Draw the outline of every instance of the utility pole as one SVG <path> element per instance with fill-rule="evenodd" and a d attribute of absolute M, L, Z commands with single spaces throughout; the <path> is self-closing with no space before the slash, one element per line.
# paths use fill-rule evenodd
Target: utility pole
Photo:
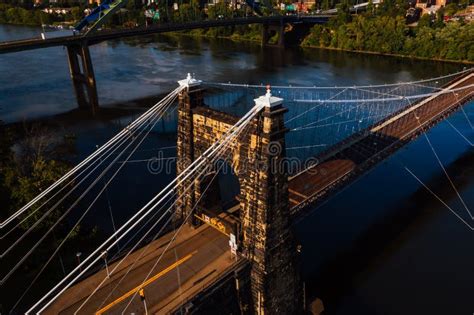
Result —
<path fill-rule="evenodd" d="M 144 289 L 140 289 L 139 292 L 140 297 L 144 305 L 145 313 L 145 315 L 148 315 L 148 313 L 146 301 L 145 296 Z"/>
<path fill-rule="evenodd" d="M 107 258 L 107 254 L 108 254 L 107 250 L 103 250 L 105 251 L 102 251 L 101 256 L 104 260 L 106 270 L 107 274 L 107 278 L 110 278 L 110 275 L 108 267 Z"/>
<path fill-rule="evenodd" d="M 81 264 L 81 260 L 80 258 L 82 254 L 81 252 L 77 252 L 76 255 L 78 263 L 79 266 Z M 80 267 L 80 271 L 82 271 L 82 267 Z"/>

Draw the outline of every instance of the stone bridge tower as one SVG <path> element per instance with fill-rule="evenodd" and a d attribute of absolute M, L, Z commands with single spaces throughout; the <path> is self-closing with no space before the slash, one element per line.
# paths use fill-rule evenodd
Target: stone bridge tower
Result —
<path fill-rule="evenodd" d="M 237 236 L 239 240 L 239 252 L 251 262 L 251 292 L 254 314 L 297 314 L 303 310 L 302 289 L 297 262 L 296 246 L 291 229 L 288 195 L 288 175 L 284 159 L 286 154 L 284 116 L 287 109 L 283 107 L 283 100 L 272 96 L 269 90 L 266 95 L 255 100 L 256 103 L 263 105 L 263 109 L 251 123 L 248 132 L 239 138 L 230 155 L 232 166 L 240 184 L 240 229 Z M 179 82 L 187 87 L 179 94 L 177 149 L 177 173 L 181 172 L 208 147 L 237 122 L 238 118 L 210 108 L 204 104 L 202 88 L 199 81 L 189 78 Z M 200 183 L 187 181 L 178 185 L 178 202 L 175 216 L 179 220 L 188 219 L 191 224 L 196 224 L 190 213 L 200 193 Z M 195 186 L 186 192 L 184 187 Z"/>

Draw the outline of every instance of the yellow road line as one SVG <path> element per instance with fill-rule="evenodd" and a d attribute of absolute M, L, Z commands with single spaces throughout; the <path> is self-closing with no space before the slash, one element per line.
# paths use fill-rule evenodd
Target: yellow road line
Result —
<path fill-rule="evenodd" d="M 185 262 L 191 258 L 197 251 L 195 251 L 177 261 L 176 262 L 165 269 L 161 271 L 152 277 L 150 278 L 142 284 L 129 291 L 123 295 L 95 313 L 96 315 L 100 315 L 102 314 L 111 308 L 124 300 L 142 289 L 154 281 L 161 277 L 181 264 Z"/>

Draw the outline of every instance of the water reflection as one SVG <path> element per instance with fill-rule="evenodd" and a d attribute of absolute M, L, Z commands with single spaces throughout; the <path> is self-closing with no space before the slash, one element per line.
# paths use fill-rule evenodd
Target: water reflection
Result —
<path fill-rule="evenodd" d="M 149 37 L 126 39 L 122 41 L 110 41 L 93 46 L 91 50 L 98 87 L 101 106 L 105 106 L 167 92 L 176 86 L 175 82 L 190 72 L 207 81 L 238 82 L 256 84 L 268 84 L 315 85 L 324 86 L 386 83 L 430 77 L 457 71 L 463 67 L 455 64 L 438 63 L 346 53 L 335 51 L 314 50 L 292 48 L 284 49 L 261 48 L 257 43 L 237 43 L 221 39 L 213 39 L 178 36 L 149 36 Z M 66 55 L 63 48 L 57 47 L 39 50 L 2 55 L 0 66 L 0 119 L 10 121 L 40 117 L 69 110 L 75 108 L 75 101 L 69 76 Z M 7 26 L 0 26 L 0 40 L 12 39 L 12 33 L 18 38 L 30 37 L 40 30 L 37 29 Z"/>

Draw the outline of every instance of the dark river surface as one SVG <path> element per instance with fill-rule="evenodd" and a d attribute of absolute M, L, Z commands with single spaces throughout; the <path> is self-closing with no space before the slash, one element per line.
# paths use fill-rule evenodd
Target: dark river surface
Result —
<path fill-rule="evenodd" d="M 459 215 L 474 226 L 438 164 L 424 137 L 419 137 L 348 188 L 319 207 L 296 226 L 296 233 L 302 245 L 303 269 L 308 298 L 321 297 L 328 314 L 474 314 L 474 232 L 429 193 L 404 169 L 405 165 L 438 194 Z M 433 77 L 462 70 L 462 65 L 317 50 L 287 49 L 263 49 L 256 44 L 189 38 L 161 37 L 102 43 L 91 48 L 101 106 L 113 108 L 137 107 L 135 100 L 168 92 L 189 72 L 206 81 L 265 84 L 339 86 L 398 82 Z M 69 74 L 65 49 L 57 47 L 0 56 L 0 120 L 7 122 L 46 118 L 73 110 L 76 105 Z M 468 207 L 474 209 L 474 147 L 443 121 L 427 133 Z M 130 163 L 109 190 L 110 201 L 117 225 L 121 224 L 163 187 L 172 176 L 148 174 L 146 163 Z M 118 119 L 102 120 L 80 118 L 72 123 L 57 122 L 65 129 L 73 130 L 77 137 L 78 161 L 92 152 L 97 144 L 102 144 L 130 120 L 129 116 Z M 0 41 L 41 35 L 41 29 L 12 26 L 0 26 Z M 88 219 L 110 234 L 111 223 L 105 200 L 101 200 L 101 207 Z M 474 132 L 462 112 L 457 112 L 448 119 L 468 140 L 474 142 Z M 154 133 L 146 145 L 150 148 L 175 145 L 174 133 Z M 464 108 L 468 118 L 474 122 L 474 106 L 470 104 Z M 145 151 L 136 159 L 154 156 Z"/>

